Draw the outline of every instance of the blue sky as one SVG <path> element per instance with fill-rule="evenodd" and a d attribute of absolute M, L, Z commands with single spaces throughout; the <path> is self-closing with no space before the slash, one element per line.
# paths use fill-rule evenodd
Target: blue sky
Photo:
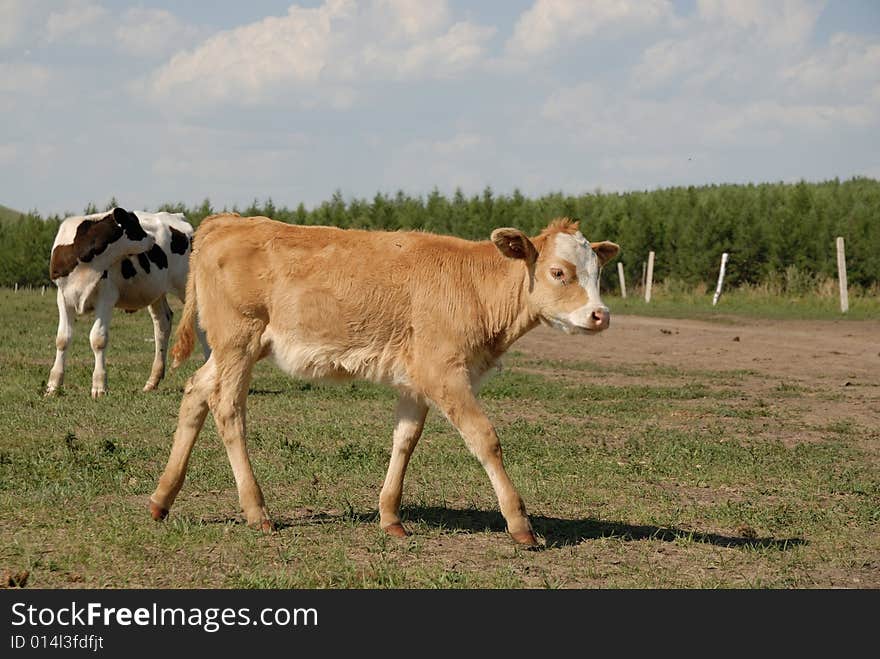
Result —
<path fill-rule="evenodd" d="M 165 202 L 198 203 L 207 196 L 217 208 L 272 198 L 276 205 L 315 205 L 340 190 L 346 198 L 386 193 L 478 192 L 488 185 L 498 193 L 625 191 L 693 184 L 809 180 L 880 175 L 880 3 L 875 0 L 593 0 L 518 0 L 489 2 L 386 0 L 160 2 L 0 0 L 0 204 L 45 213 L 80 212 L 90 201 L 102 206 L 113 196 L 125 207 L 150 210 Z"/>

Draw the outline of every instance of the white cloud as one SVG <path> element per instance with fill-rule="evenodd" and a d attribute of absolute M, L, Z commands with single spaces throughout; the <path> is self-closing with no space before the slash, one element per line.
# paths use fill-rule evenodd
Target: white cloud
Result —
<path fill-rule="evenodd" d="M 210 101 L 258 104 L 282 96 L 295 96 L 300 103 L 331 102 L 340 98 L 339 87 L 347 90 L 341 95 L 350 100 L 352 86 L 364 80 L 434 78 L 454 75 L 478 63 L 495 30 L 463 21 L 448 25 L 450 15 L 445 3 L 431 3 L 432 9 L 425 11 L 422 3 L 379 0 L 368 6 L 344 0 L 328 0 L 316 8 L 291 7 L 285 16 L 272 17 L 215 35 L 194 49 L 180 52 L 153 74 L 146 86 L 150 94 L 159 98 L 184 96 Z M 337 88 L 329 95 L 316 89 L 318 83 L 323 87 Z"/>
<path fill-rule="evenodd" d="M 613 153 L 617 157 L 648 153 L 669 155 L 682 161 L 700 151 L 733 147 L 762 147 L 779 143 L 796 135 L 831 135 L 837 130 L 848 128 L 862 129 L 880 122 L 876 105 L 860 102 L 815 103 L 802 100 L 740 98 L 732 101 L 694 95 L 676 96 L 663 100 L 642 97 L 628 89 L 610 91 L 589 82 L 561 89 L 549 96 L 542 107 L 541 116 L 560 141 L 576 144 L 590 152 L 606 154 Z"/>
<path fill-rule="evenodd" d="M 418 39 L 424 36 L 433 34 L 449 23 L 450 19 L 450 11 L 445 1 L 424 2 L 424 0 L 378 0 L 374 3 L 373 10 L 376 15 L 385 22 L 388 38 Z"/>
<path fill-rule="evenodd" d="M 10 46 L 19 39 L 24 28 L 25 18 L 25 8 L 23 0 L 0 0 L 0 47 Z"/>
<path fill-rule="evenodd" d="M 513 35 L 507 44 L 507 50 L 514 56 L 539 54 L 574 40 L 604 33 L 609 30 L 620 32 L 631 29 L 639 29 L 656 24 L 666 18 L 671 17 L 673 12 L 671 4 L 668 0 L 594 0 L 590 2 L 579 0 L 536 0 L 535 4 L 520 16 L 515 26 Z"/>
<path fill-rule="evenodd" d="M 150 155 L 145 176 L 158 191 L 158 195 L 168 195 L 170 189 L 181 198 L 196 200 L 209 197 L 216 203 L 247 203 L 254 197 L 265 198 L 295 189 L 311 167 L 315 166 L 315 146 L 313 138 L 298 132 L 266 131 L 231 128 L 210 128 L 202 126 L 174 123 L 165 126 L 159 141 L 166 148 L 158 149 L 147 143 L 140 146 L 139 152 Z M 153 203 L 161 203 L 160 197 Z"/>
<path fill-rule="evenodd" d="M 385 186 L 390 189 L 400 189 L 404 183 L 412 191 L 425 194 L 435 187 L 449 192 L 459 187 L 466 193 L 476 193 L 490 183 L 491 176 L 498 176 L 504 165 L 498 156 L 496 142 L 490 137 L 471 130 L 462 130 L 447 138 L 431 140 L 414 140 L 390 151 L 390 161 L 383 171 Z"/>
<path fill-rule="evenodd" d="M 0 164 L 5 164 L 14 162 L 18 156 L 18 147 L 14 144 L 0 144 Z"/>
<path fill-rule="evenodd" d="M 774 0 L 770 2 L 763 0 L 698 0 L 698 11 L 702 19 L 709 24 L 722 25 L 760 34 L 767 43 L 776 46 L 785 46 L 803 43 L 812 32 L 825 3 L 824 0 Z"/>
<path fill-rule="evenodd" d="M 326 5 L 318 9 L 303 9 L 293 6 L 286 17 L 273 17 L 233 30 L 219 33 L 194 50 L 178 53 L 154 75 L 151 90 L 162 98 L 183 91 L 194 97 L 201 97 L 208 101 L 224 100 L 241 95 L 260 95 L 265 88 L 284 83 L 316 82 L 327 63 L 330 43 L 331 23 L 341 17 L 345 8 Z"/>
<path fill-rule="evenodd" d="M 839 33 L 834 35 L 830 41 L 829 45 L 799 62 L 784 69 L 781 76 L 799 91 L 810 93 L 821 92 L 852 98 L 863 97 L 875 90 L 880 79 L 880 41 L 857 36 Z"/>
<path fill-rule="evenodd" d="M 379 41 L 365 45 L 362 53 L 366 71 L 371 71 L 374 76 L 391 78 L 399 80 L 423 77 L 449 77 L 467 69 L 479 61 L 485 52 L 485 43 L 495 34 L 495 28 L 478 26 L 465 22 L 453 24 L 445 33 L 430 39 L 425 39 L 403 48 L 394 49 Z"/>
<path fill-rule="evenodd" d="M 582 144 L 616 146 L 637 143 L 641 138 L 639 127 L 642 121 L 647 121 L 655 125 L 658 118 L 656 103 L 645 101 L 638 101 L 625 95 L 611 96 L 600 84 L 583 83 L 560 89 L 550 95 L 541 108 L 541 117 L 564 131 L 566 138 Z"/>
<path fill-rule="evenodd" d="M 12 95 L 32 95 L 44 92 L 53 76 L 47 67 L 30 63 L 0 62 L 0 93 Z"/>
<path fill-rule="evenodd" d="M 680 84 L 688 90 L 714 83 L 723 85 L 723 92 L 728 93 L 735 84 L 742 93 L 760 93 L 762 85 L 778 85 L 778 72 L 783 67 L 791 65 L 803 57 L 822 5 L 806 0 L 782 0 L 778 2 L 764 2 L 760 0 L 700 0 L 696 14 L 678 22 L 672 36 L 658 41 L 644 51 L 640 62 L 633 71 L 633 80 L 638 86 L 650 89 L 673 83 Z"/>
<path fill-rule="evenodd" d="M 0 44 L 26 41 L 37 42 L 36 47 L 47 44 L 66 49 L 72 46 L 113 48 L 118 52 L 133 57 L 166 57 L 170 52 L 179 50 L 196 40 L 202 38 L 204 28 L 183 23 L 177 16 L 167 10 L 138 7 L 115 11 L 87 0 L 43 1 L 0 0 Z"/>
<path fill-rule="evenodd" d="M 91 44 L 99 43 L 104 37 L 102 30 L 97 27 L 108 14 L 107 10 L 101 6 L 85 2 L 69 3 L 66 9 L 59 11 L 54 11 L 49 14 L 46 25 L 46 39 L 50 43 L 72 40 L 78 43 Z"/>
<path fill-rule="evenodd" d="M 693 152 L 685 158 L 677 154 L 640 154 L 606 157 L 601 158 L 599 162 L 600 169 L 604 172 L 615 172 L 624 171 L 641 175 L 648 174 L 655 178 L 673 171 L 678 172 L 682 171 L 691 163 L 695 162 L 702 163 L 707 160 L 707 154 Z"/>
<path fill-rule="evenodd" d="M 707 138 L 717 142 L 734 144 L 742 141 L 744 135 L 764 132 L 781 136 L 792 131 L 821 132 L 831 133 L 836 129 L 848 127 L 866 127 L 878 121 L 878 113 L 867 105 L 842 103 L 834 105 L 794 104 L 781 103 L 775 100 L 766 100 L 750 103 L 740 108 L 735 108 L 707 122 L 703 133 Z"/>
<path fill-rule="evenodd" d="M 422 155 L 427 155 L 447 157 L 469 152 L 474 153 L 479 152 L 483 153 L 492 148 L 492 140 L 475 132 L 461 132 L 446 140 L 426 141 L 417 141 L 410 144 L 405 148 L 410 152 Z"/>
<path fill-rule="evenodd" d="M 165 10 L 156 9 L 132 8 L 125 11 L 113 32 L 119 48 L 127 54 L 142 57 L 158 57 L 183 48 L 192 40 L 196 38 L 199 32 L 195 27 L 185 25 L 173 14 Z"/>

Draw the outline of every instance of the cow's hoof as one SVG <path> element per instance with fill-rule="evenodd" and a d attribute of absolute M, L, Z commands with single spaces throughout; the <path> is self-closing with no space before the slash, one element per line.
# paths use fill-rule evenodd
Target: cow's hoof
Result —
<path fill-rule="evenodd" d="M 91 397 L 96 400 L 103 397 L 107 395 L 107 391 L 104 389 L 95 389 L 93 388 L 91 392 Z"/>
<path fill-rule="evenodd" d="M 143 392 L 153 391 L 157 389 L 158 383 L 152 383 L 148 382 L 143 388 Z"/>
<path fill-rule="evenodd" d="M 535 547 L 539 546 L 539 542 L 532 531 L 528 530 L 514 533 L 510 533 L 511 538 L 518 544 L 527 547 Z"/>
<path fill-rule="evenodd" d="M 47 389 L 44 393 L 44 397 L 52 397 L 56 395 L 58 391 L 57 389 L 53 388 L 51 389 Z"/>
<path fill-rule="evenodd" d="M 409 533 L 401 523 L 397 522 L 381 528 L 389 535 L 393 537 L 400 538 L 404 538 L 410 535 Z"/>
<path fill-rule="evenodd" d="M 160 506 L 151 500 L 150 499 L 149 506 L 150 512 L 152 519 L 156 521 L 160 521 L 164 520 L 167 516 L 169 511 L 165 508 Z"/>

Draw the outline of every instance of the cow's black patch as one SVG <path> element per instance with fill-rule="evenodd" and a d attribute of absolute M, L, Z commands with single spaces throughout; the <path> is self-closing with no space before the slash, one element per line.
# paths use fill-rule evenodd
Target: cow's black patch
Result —
<path fill-rule="evenodd" d="M 186 235 L 182 232 L 174 228 L 170 228 L 171 236 L 171 252 L 177 254 L 184 255 L 189 247 L 189 241 Z"/>
<path fill-rule="evenodd" d="M 120 227 L 114 226 L 112 222 L 102 221 L 85 221 L 77 227 L 74 244 L 83 247 L 78 260 L 85 262 L 89 262 L 106 250 L 107 246 L 122 237 L 123 231 Z"/>
<path fill-rule="evenodd" d="M 138 253 L 137 255 L 138 261 L 140 265 L 142 270 L 146 273 L 150 273 L 150 263 L 149 259 L 145 253 Z"/>
<path fill-rule="evenodd" d="M 104 270 L 102 274 L 102 279 L 107 279 L 108 277 L 108 271 L 106 270 Z"/>
<path fill-rule="evenodd" d="M 50 278 L 54 280 L 68 275 L 77 266 L 77 261 L 90 262 L 105 250 L 109 244 L 116 241 L 123 235 L 123 230 L 109 215 L 100 220 L 84 220 L 77 227 L 73 243 L 68 245 L 59 245 L 53 250 L 50 260 Z"/>
<path fill-rule="evenodd" d="M 124 231 L 126 235 L 130 240 L 135 241 L 141 240 L 147 236 L 137 217 L 134 213 L 121 208 L 115 208 L 111 214 L 117 223 Z"/>
<path fill-rule="evenodd" d="M 150 261 L 156 264 L 159 269 L 164 269 L 168 267 L 168 260 L 167 256 L 160 246 L 156 243 L 147 253 Z"/>
<path fill-rule="evenodd" d="M 121 261 L 121 272 L 124 279 L 128 279 L 133 277 L 136 275 L 136 271 L 131 261 L 127 257 Z"/>

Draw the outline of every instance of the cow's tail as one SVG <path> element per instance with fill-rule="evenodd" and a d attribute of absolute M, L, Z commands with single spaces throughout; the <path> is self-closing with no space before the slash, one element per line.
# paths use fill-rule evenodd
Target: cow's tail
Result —
<path fill-rule="evenodd" d="M 172 368 L 177 368 L 189 357 L 193 350 L 195 339 L 195 325 L 197 318 L 196 263 L 196 251 L 191 251 L 185 296 L 185 302 L 181 319 L 176 330 L 175 341 L 171 351 L 172 359 Z"/>

